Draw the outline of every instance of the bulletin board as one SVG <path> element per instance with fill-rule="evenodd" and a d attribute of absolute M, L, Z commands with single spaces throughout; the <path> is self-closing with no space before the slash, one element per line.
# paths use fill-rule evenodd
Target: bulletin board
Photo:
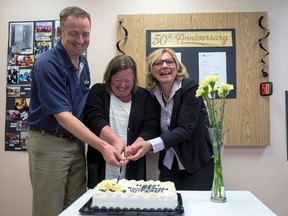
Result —
<path fill-rule="evenodd" d="M 149 43 L 149 39 L 146 32 L 163 30 L 167 31 L 180 30 L 198 31 L 203 30 L 215 30 L 219 29 L 224 30 L 229 29 L 234 31 L 235 42 L 234 46 L 235 50 L 235 55 L 232 59 L 235 64 L 235 75 L 234 79 L 237 92 L 234 97 L 228 99 L 225 111 L 225 116 L 224 127 L 229 129 L 226 144 L 227 146 L 256 147 L 270 146 L 270 121 L 269 96 L 264 96 L 260 94 L 260 85 L 264 82 L 269 82 L 269 72 L 263 77 L 263 70 L 268 71 L 268 36 L 266 39 L 267 31 L 263 26 L 268 27 L 268 17 L 267 12 L 242 12 L 238 13 L 204 13 L 182 14 L 141 14 L 117 15 L 117 41 L 118 55 L 122 52 L 132 56 L 137 62 L 139 82 L 141 86 L 145 86 L 145 65 L 147 53 L 147 43 Z M 191 68 L 187 67 L 189 74 L 193 74 L 197 68 Z M 261 25 L 259 25 L 259 21 L 262 16 Z"/>
<path fill-rule="evenodd" d="M 58 20 L 41 20 L 37 21 L 12 21 L 8 23 L 9 30 L 7 58 L 7 64 L 6 99 L 5 133 L 5 151 L 27 151 L 28 127 L 28 113 L 31 95 L 31 83 L 32 79 L 30 74 L 33 66 L 39 55 L 55 46 L 58 40 L 57 33 L 57 28 L 60 24 Z"/>

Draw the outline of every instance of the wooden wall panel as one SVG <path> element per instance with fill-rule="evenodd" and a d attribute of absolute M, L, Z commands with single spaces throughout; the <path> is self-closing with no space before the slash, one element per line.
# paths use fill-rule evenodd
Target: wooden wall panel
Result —
<path fill-rule="evenodd" d="M 240 13 L 210 13 L 176 14 L 159 14 L 117 15 L 117 23 L 121 18 L 125 21 L 121 24 L 128 30 L 128 39 L 124 42 L 120 43 L 121 50 L 134 58 L 138 65 L 140 86 L 145 86 L 145 70 L 146 48 L 146 30 L 189 29 L 217 29 L 234 28 L 236 33 L 236 75 L 237 95 L 236 99 L 229 99 L 226 107 L 225 118 L 225 127 L 230 129 L 226 142 L 228 146 L 270 146 L 270 125 L 269 102 L 269 97 L 260 96 L 260 83 L 268 81 L 268 78 L 263 78 L 261 72 L 263 65 L 260 61 L 265 54 L 265 52 L 259 48 L 258 40 L 266 35 L 265 31 L 258 26 L 259 17 L 264 16 L 262 25 L 267 26 L 267 12 L 242 12 Z M 117 31 L 117 40 L 124 39 L 124 32 L 119 24 Z M 267 39 L 262 44 L 268 49 Z M 269 63 L 267 57 L 265 62 Z"/>

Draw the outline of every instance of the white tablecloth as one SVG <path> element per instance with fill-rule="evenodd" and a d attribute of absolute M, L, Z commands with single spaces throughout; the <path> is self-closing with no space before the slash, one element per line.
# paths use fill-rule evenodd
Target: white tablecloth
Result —
<path fill-rule="evenodd" d="M 232 216 L 277 216 L 275 214 L 249 191 L 226 191 L 227 202 L 223 203 L 215 203 L 210 200 L 210 191 L 176 191 L 181 194 L 183 202 L 184 212 L 183 216 L 207 216 L 218 215 L 225 216 L 223 215 Z M 88 190 L 86 193 L 77 200 L 69 207 L 58 216 L 77 216 L 81 215 L 78 210 L 92 197 L 92 190 Z"/>

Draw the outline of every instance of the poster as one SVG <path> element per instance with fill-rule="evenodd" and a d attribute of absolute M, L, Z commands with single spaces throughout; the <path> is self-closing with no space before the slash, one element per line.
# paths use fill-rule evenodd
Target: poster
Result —
<path fill-rule="evenodd" d="M 7 59 L 6 103 L 5 130 L 5 151 L 26 151 L 27 147 L 26 146 L 28 131 L 28 125 L 27 123 L 29 106 L 31 94 L 31 70 L 38 56 L 44 52 L 52 48 L 57 40 L 55 40 L 56 36 L 56 29 L 59 25 L 59 21 L 50 20 L 48 21 L 40 21 L 18 22 L 9 22 L 9 37 Z"/>

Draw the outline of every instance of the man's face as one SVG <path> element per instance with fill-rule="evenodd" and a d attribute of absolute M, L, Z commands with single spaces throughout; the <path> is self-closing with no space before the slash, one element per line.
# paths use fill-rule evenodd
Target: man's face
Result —
<path fill-rule="evenodd" d="M 73 59 L 77 58 L 88 48 L 90 41 L 90 36 L 91 26 L 88 18 L 84 18 L 72 16 L 71 16 L 67 18 L 68 19 L 64 22 L 64 26 L 59 28 L 59 36 L 64 47 L 71 59 Z"/>

